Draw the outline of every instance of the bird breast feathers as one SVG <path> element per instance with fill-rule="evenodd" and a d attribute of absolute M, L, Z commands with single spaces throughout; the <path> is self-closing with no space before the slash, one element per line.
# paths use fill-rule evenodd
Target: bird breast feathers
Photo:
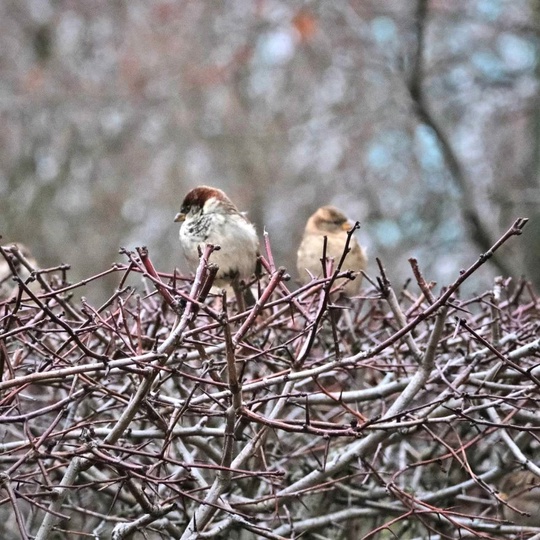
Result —
<path fill-rule="evenodd" d="M 342 256 L 347 237 L 347 233 L 341 233 L 337 234 L 330 234 L 326 235 L 327 239 L 326 255 L 335 259 L 336 264 Z M 315 235 L 307 235 L 302 244 L 304 244 L 299 248 L 312 254 L 315 260 L 314 263 L 320 266 L 320 259 L 323 254 L 324 236 L 319 234 Z M 361 256 L 360 253 L 362 251 L 355 238 L 352 238 L 349 245 L 350 249 L 349 256 L 353 254 L 357 254 Z M 312 246 L 316 246 L 315 250 Z"/>
<path fill-rule="evenodd" d="M 210 261 L 216 263 L 220 268 L 218 276 L 224 273 L 228 273 L 237 269 L 241 277 L 248 277 L 254 270 L 259 244 L 258 238 L 254 226 L 246 218 L 237 212 L 228 214 L 213 212 L 209 214 L 205 213 L 187 220 L 180 226 L 180 238 L 186 258 L 194 269 L 198 263 L 198 248 L 204 248 L 205 244 L 219 245 L 221 249 L 211 254 Z M 204 226 L 200 226 L 202 221 L 204 221 Z"/>

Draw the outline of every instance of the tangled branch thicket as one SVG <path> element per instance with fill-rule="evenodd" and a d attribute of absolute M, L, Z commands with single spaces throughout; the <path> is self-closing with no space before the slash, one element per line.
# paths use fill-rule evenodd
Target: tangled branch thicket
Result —
<path fill-rule="evenodd" d="M 119 286 L 110 299 L 99 308 L 73 300 L 83 283 L 68 285 L 65 268 L 36 270 L 18 250 L 1 249 L 17 282 L 11 296 L 0 303 L 1 431 L 1 538 L 238 538 L 403 538 L 525 538 L 536 530 L 503 519 L 504 496 L 496 489 L 501 476 L 519 466 L 538 474 L 539 304 L 527 282 L 498 279 L 491 290 L 473 298 L 459 298 L 459 287 L 505 242 L 521 232 L 526 220 L 517 220 L 496 245 L 436 296 L 414 262 L 415 284 L 394 293 L 381 264 L 380 275 L 362 297 L 332 304 L 330 291 L 340 269 L 293 292 L 283 269 L 276 269 L 268 246 L 263 262 L 268 272 L 259 284 L 259 302 L 242 314 L 223 296 L 207 298 L 215 268 L 208 262 L 213 246 L 206 248 L 194 281 L 156 272 L 145 249 L 124 253 L 128 261 L 109 270 L 118 274 Z M 144 296 L 125 284 L 126 278 L 136 272 L 144 276 L 147 290 Z M 25 280 L 21 268 L 32 273 Z"/>

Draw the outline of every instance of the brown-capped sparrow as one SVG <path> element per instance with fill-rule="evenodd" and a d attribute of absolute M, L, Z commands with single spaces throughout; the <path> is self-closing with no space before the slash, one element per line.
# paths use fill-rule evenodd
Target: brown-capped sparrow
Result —
<path fill-rule="evenodd" d="M 226 288 L 230 285 L 237 291 L 238 282 L 249 278 L 256 270 L 259 246 L 259 242 L 254 225 L 237 208 L 222 190 L 207 186 L 200 186 L 188 192 L 184 199 L 180 211 L 175 217 L 175 221 L 180 223 L 179 239 L 186 259 L 193 272 L 199 264 L 199 249 L 203 249 L 206 244 L 219 245 L 221 249 L 211 253 L 210 261 L 219 267 L 214 283 L 214 288 Z M 253 304 L 254 300 L 248 288 L 246 294 L 246 301 Z"/>
<path fill-rule="evenodd" d="M 341 211 L 332 206 L 323 206 L 310 216 L 307 222 L 302 240 L 297 253 L 297 266 L 301 281 L 305 284 L 312 280 L 311 276 L 321 277 L 323 273 L 321 260 L 323 256 L 324 237 L 327 237 L 326 257 L 334 259 L 334 268 L 336 268 L 343 254 L 349 231 L 353 225 Z M 351 270 L 357 277 L 353 280 L 337 280 L 336 285 L 342 282 L 343 286 L 342 294 L 349 297 L 358 294 L 362 279 L 361 271 L 366 268 L 367 258 L 363 250 L 354 237 L 350 241 L 349 246 L 350 250 L 346 257 L 342 266 L 342 271 Z"/>
<path fill-rule="evenodd" d="M 530 515 L 526 516 L 519 513 L 504 505 L 502 509 L 504 518 L 518 525 L 527 526 L 540 527 L 540 478 L 528 470 L 526 471 L 517 471 L 506 474 L 502 479 L 499 485 L 501 491 L 500 495 L 502 499 L 517 509 Z"/>
<path fill-rule="evenodd" d="M 20 278 L 26 281 L 30 276 L 30 272 L 15 255 L 13 251 L 18 251 L 21 256 L 27 261 L 29 265 L 35 269 L 38 268 L 37 263 L 27 246 L 19 242 L 1 246 L 8 256 L 15 270 Z M 6 299 L 14 297 L 17 293 L 18 289 L 18 285 L 13 279 L 14 275 L 10 266 L 6 260 L 0 254 L 0 299 Z M 29 285 L 33 292 L 38 292 L 40 289 L 39 283 L 32 281 Z"/>

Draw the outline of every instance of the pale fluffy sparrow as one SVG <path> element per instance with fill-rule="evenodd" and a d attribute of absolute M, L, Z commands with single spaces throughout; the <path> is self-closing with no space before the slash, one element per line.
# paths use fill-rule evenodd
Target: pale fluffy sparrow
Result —
<path fill-rule="evenodd" d="M 347 232 L 352 228 L 352 224 L 342 212 L 333 206 L 322 206 L 308 219 L 302 240 L 297 253 L 297 266 L 301 281 L 305 284 L 311 280 L 311 275 L 318 277 L 323 275 L 321 259 L 323 255 L 324 236 L 327 237 L 326 257 L 334 259 L 334 270 L 337 266 L 344 251 L 347 239 Z M 343 294 L 350 297 L 358 294 L 362 279 L 360 271 L 366 269 L 367 259 L 365 253 L 353 236 L 349 244 L 349 251 L 342 266 L 342 271 L 351 270 L 356 274 L 356 278 L 352 280 L 337 280 L 336 285 L 343 282 Z"/>
<path fill-rule="evenodd" d="M 188 192 L 174 221 L 181 223 L 179 234 L 180 242 L 186 259 L 192 271 L 196 269 L 199 263 L 199 248 L 203 249 L 206 244 L 219 245 L 221 249 L 212 253 L 210 257 L 210 262 L 215 263 L 219 267 L 213 287 L 223 288 L 229 285 L 234 285 L 240 280 L 248 279 L 256 270 L 259 242 L 254 225 L 236 207 L 222 190 L 207 186 L 200 186 Z"/>
<path fill-rule="evenodd" d="M 524 516 L 504 505 L 502 509 L 504 518 L 516 524 L 523 526 L 531 526 L 540 527 L 540 478 L 528 471 L 517 471 L 509 473 L 503 477 L 500 483 L 501 498 L 517 509 L 530 514 L 530 516 Z"/>

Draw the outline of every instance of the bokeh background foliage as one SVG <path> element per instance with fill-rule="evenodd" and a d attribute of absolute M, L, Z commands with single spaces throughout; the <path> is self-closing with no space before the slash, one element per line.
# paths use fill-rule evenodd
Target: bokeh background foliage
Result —
<path fill-rule="evenodd" d="M 148 245 L 154 261 L 165 271 L 182 264 L 173 217 L 186 190 L 201 183 L 221 186 L 271 238 L 277 262 L 291 268 L 305 219 L 320 204 L 334 203 L 363 224 L 360 237 L 372 257 L 380 255 L 398 284 L 410 275 L 406 257 L 417 256 L 430 279 L 445 283 L 489 245 L 519 215 L 531 218 L 523 239 L 492 262 L 491 274 L 525 274 L 539 285 L 540 192 L 539 185 L 538 39 L 540 8 L 538 0 L 342 0 L 336 2 L 275 0 L 181 1 L 109 0 L 2 0 L 0 7 L 0 227 L 4 243 L 17 240 L 29 244 L 42 266 L 70 262 L 75 279 L 87 277 L 110 266 L 121 246 Z M 110 293 L 92 289 L 88 296 Z"/>

